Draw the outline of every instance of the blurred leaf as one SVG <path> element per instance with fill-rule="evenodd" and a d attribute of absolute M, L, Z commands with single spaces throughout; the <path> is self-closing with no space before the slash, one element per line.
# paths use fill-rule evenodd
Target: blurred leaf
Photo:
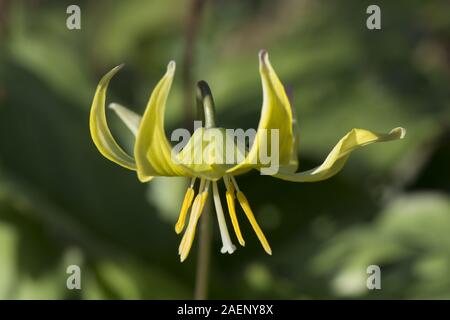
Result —
<path fill-rule="evenodd" d="M 449 247 L 450 235 L 450 200 L 445 194 L 431 193 L 414 193 L 395 200 L 386 207 L 373 223 L 363 227 L 359 226 L 348 228 L 329 241 L 325 250 L 317 255 L 314 263 L 319 273 L 329 273 L 333 275 L 336 290 L 338 295 L 377 296 L 387 297 L 420 298 L 431 297 L 444 299 L 448 297 L 448 291 L 444 290 L 450 283 L 445 280 L 450 260 Z M 365 288 L 365 282 L 367 278 L 365 271 L 369 265 L 377 265 L 381 266 L 382 289 L 379 293 L 370 291 Z"/>

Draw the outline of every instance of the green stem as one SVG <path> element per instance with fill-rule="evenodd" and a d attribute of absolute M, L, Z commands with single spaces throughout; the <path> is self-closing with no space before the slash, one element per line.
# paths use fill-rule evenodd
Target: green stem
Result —
<path fill-rule="evenodd" d="M 198 300 L 203 300 L 207 298 L 208 282 L 209 275 L 210 255 L 211 232 L 210 221 L 210 207 L 209 202 L 204 209 L 204 212 L 202 216 L 199 239 L 199 252 L 198 257 L 195 290 L 194 297 Z M 204 121 L 204 128 L 211 128 L 215 127 L 215 110 L 214 101 L 208 84 L 204 81 L 199 81 L 197 84 L 197 108 L 198 118 Z"/>
<path fill-rule="evenodd" d="M 208 291 L 209 268 L 210 266 L 210 248 L 211 238 L 210 215 L 210 207 L 209 202 L 204 209 L 204 212 L 201 219 L 199 249 L 197 264 L 196 279 L 194 297 L 197 300 L 203 300 L 207 299 Z"/>
<path fill-rule="evenodd" d="M 185 33 L 185 45 L 183 59 L 182 77 L 183 79 L 183 89 L 185 108 L 185 121 L 188 127 L 192 122 L 192 118 L 190 98 L 193 90 L 192 71 L 192 67 L 194 63 L 194 53 L 197 42 L 198 32 L 201 26 L 201 18 L 206 4 L 206 0 L 191 0 L 189 11 L 186 18 Z M 211 232 L 209 224 L 209 206 L 206 205 L 200 228 L 199 243 L 199 251 L 197 267 L 196 279 L 194 299 L 207 299 L 209 265 L 210 257 L 210 252 Z M 197 94 L 197 106 L 203 106 L 203 99 L 200 99 L 202 90 L 198 89 L 200 96 Z M 203 108 L 200 108 L 198 115 L 203 121 Z M 210 102 L 205 103 L 210 105 Z"/>

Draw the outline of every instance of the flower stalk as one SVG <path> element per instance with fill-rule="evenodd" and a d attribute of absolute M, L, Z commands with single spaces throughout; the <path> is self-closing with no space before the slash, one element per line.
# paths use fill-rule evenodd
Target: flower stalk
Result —
<path fill-rule="evenodd" d="M 201 222 L 199 238 L 199 248 L 197 262 L 196 279 L 194 297 L 197 300 L 203 300 L 207 298 L 209 271 L 211 256 L 210 250 L 211 244 L 210 208 L 210 201 L 205 206 L 206 215 L 204 214 Z M 203 121 L 205 128 L 211 128 L 215 127 L 215 106 L 212 94 L 208 84 L 204 81 L 198 81 L 196 91 L 197 113 L 197 118 Z"/>

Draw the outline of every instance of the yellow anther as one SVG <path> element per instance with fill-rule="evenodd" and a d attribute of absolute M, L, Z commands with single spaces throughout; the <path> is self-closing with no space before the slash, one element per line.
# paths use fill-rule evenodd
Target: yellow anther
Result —
<path fill-rule="evenodd" d="M 231 189 L 226 191 L 226 196 L 227 204 L 232 223 L 236 236 L 241 246 L 245 246 L 245 242 L 242 236 L 241 232 L 237 218 L 235 208 L 235 202 L 234 189 L 231 185 Z"/>
<path fill-rule="evenodd" d="M 192 187 L 189 187 L 186 192 L 180 212 L 178 220 L 175 226 L 175 230 L 177 234 L 181 233 L 184 227 L 187 214 L 188 210 L 190 207 L 193 201 L 195 192 L 194 191 Z"/>
<path fill-rule="evenodd" d="M 266 252 L 270 255 L 272 254 L 272 251 L 268 242 L 257 222 L 251 209 L 247 199 L 244 194 L 240 191 L 239 192 L 238 190 L 237 195 L 238 200 L 248 219 L 263 247 Z"/>
<path fill-rule="evenodd" d="M 191 216 L 188 227 L 180 245 L 181 249 L 180 254 L 180 259 L 182 263 L 187 257 L 189 253 L 192 246 L 193 242 L 198 221 L 201 215 L 208 196 L 208 191 L 204 191 L 196 197 L 193 208 L 191 211 Z"/>
<path fill-rule="evenodd" d="M 200 197 L 201 199 L 201 194 L 198 194 L 195 198 L 191 210 L 188 224 L 179 246 L 178 251 L 178 252 L 181 256 L 181 252 L 183 251 L 184 245 L 188 236 L 188 235 L 191 231 L 192 227 L 194 223 L 196 212 L 199 205 Z"/>

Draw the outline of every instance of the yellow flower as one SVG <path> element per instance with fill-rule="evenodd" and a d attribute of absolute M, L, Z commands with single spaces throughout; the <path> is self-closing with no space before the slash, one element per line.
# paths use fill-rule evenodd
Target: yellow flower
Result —
<path fill-rule="evenodd" d="M 122 66 L 115 67 L 101 79 L 93 100 L 90 117 L 90 129 L 92 138 L 100 153 L 110 160 L 128 169 L 136 171 L 138 179 L 142 182 L 147 182 L 155 176 L 182 176 L 191 178 L 191 182 L 183 201 L 180 214 L 174 230 L 179 234 L 183 231 L 187 214 L 190 208 L 189 221 L 179 247 L 179 254 L 182 262 L 187 257 L 193 242 L 198 221 L 202 213 L 211 185 L 223 246 L 221 252 L 233 253 L 236 248 L 232 243 L 228 231 L 219 194 L 217 181 L 222 179 L 225 185 L 227 206 L 234 231 L 240 245 L 244 246 L 245 242 L 241 233 L 236 215 L 235 202 L 236 197 L 267 254 L 272 254 L 270 246 L 255 218 L 246 197 L 237 184 L 235 177 L 252 169 L 263 170 L 270 166 L 260 158 L 262 149 L 275 151 L 275 146 L 266 141 L 268 130 L 278 129 L 278 172 L 272 176 L 285 180 L 297 182 L 314 182 L 330 178 L 342 169 L 351 152 L 370 143 L 401 139 L 405 136 L 405 131 L 402 127 L 395 128 L 386 134 L 375 133 L 364 129 L 352 129 L 334 147 L 321 165 L 308 171 L 297 172 L 297 164 L 298 130 L 296 122 L 293 118 L 291 105 L 283 86 L 271 65 L 267 53 L 262 50 L 259 55 L 259 69 L 262 82 L 263 100 L 261 115 L 255 138 L 243 161 L 231 165 L 218 161 L 211 157 L 199 163 L 184 160 L 188 157 L 203 152 L 203 148 L 212 142 L 204 138 L 207 133 L 224 133 L 224 129 L 208 126 L 197 129 L 184 148 L 173 158 L 171 145 L 167 139 L 164 127 L 164 116 L 167 98 L 175 72 L 175 62 L 169 62 L 166 73 L 156 86 L 151 95 L 145 111 L 142 117 L 118 104 L 110 105 L 135 136 L 134 155 L 129 155 L 117 144 L 110 131 L 106 122 L 105 107 L 106 92 L 109 81 Z M 197 195 L 194 190 L 196 179 L 200 179 Z M 232 148 L 238 149 L 234 144 Z"/>

